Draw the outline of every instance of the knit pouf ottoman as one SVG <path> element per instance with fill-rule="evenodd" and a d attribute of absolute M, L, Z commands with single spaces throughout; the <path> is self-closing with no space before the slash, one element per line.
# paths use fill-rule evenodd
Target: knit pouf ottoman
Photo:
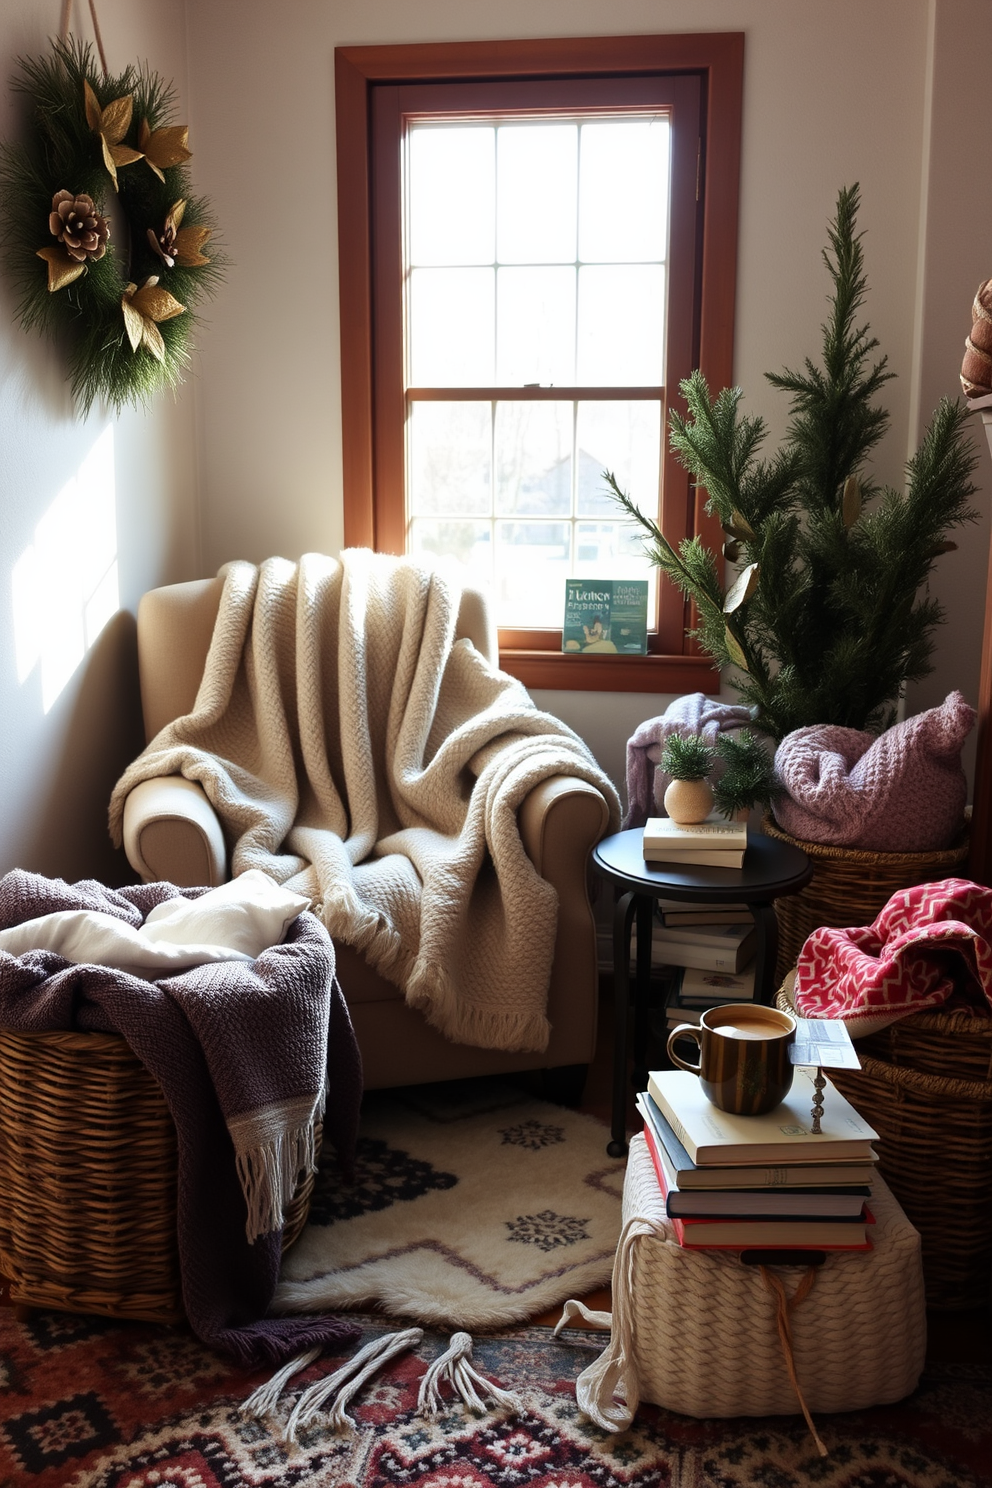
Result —
<path fill-rule="evenodd" d="M 577 1380 L 577 1402 L 604 1430 L 624 1430 L 642 1399 L 695 1418 L 800 1414 L 803 1398 L 809 1412 L 850 1411 L 898 1401 L 915 1389 L 925 1361 L 926 1319 L 919 1236 L 880 1177 L 873 1178 L 871 1252 L 832 1252 L 821 1267 L 758 1267 L 742 1263 L 738 1252 L 683 1250 L 676 1241 L 643 1134 L 631 1140 L 623 1199 L 623 1227 L 615 1261 L 610 1345 Z M 609 1321 L 609 1314 L 590 1314 L 578 1304 L 568 1303 L 559 1328 L 583 1316 L 586 1322 Z"/>

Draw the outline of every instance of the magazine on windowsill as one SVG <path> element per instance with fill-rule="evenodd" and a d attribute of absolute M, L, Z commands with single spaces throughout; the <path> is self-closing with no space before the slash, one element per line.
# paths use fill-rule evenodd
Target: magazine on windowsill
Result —
<path fill-rule="evenodd" d="M 648 584 L 646 580 L 584 580 L 568 579 L 566 583 L 562 649 L 565 653 L 644 655 L 647 649 L 647 598 Z"/>

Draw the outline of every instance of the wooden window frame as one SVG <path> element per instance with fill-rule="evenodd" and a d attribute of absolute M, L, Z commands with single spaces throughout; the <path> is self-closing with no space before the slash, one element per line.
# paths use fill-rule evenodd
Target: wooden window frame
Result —
<path fill-rule="evenodd" d="M 351 47 L 335 48 L 345 544 L 402 552 L 400 528 L 376 494 L 376 380 L 373 219 L 376 209 L 372 151 L 373 101 L 377 85 L 462 81 L 496 82 L 621 77 L 660 73 L 696 73 L 703 86 L 705 131 L 700 160 L 701 249 L 698 270 L 700 289 L 695 360 L 713 389 L 732 384 L 744 36 L 738 32 L 700 34 Z M 500 664 L 530 688 L 681 693 L 719 690 L 719 673 L 685 636 L 690 611 L 670 585 L 663 583 L 658 631 L 651 639 L 651 654 L 641 657 L 573 655 L 501 640 Z M 663 448 L 664 528 L 671 541 L 698 534 L 717 552 L 723 539 L 718 523 L 704 512 L 705 492 L 694 489 L 667 449 Z M 666 405 L 682 405 L 676 389 L 666 389 Z M 681 484 L 685 499 L 671 495 Z"/>

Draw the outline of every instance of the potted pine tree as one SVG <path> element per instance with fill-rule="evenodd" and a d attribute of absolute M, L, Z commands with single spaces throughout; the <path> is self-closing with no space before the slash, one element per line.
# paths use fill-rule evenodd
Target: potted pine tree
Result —
<path fill-rule="evenodd" d="M 725 537 L 722 557 L 737 567 L 729 585 L 724 582 L 722 561 L 697 537 L 674 547 L 608 471 L 603 473 L 609 492 L 645 533 L 648 556 L 695 604 L 698 620 L 692 632 L 754 712 L 755 725 L 777 741 L 798 727 L 829 722 L 875 732 L 891 724 L 902 689 L 930 673 L 935 631 L 944 613 L 925 588 L 938 556 L 954 547 L 948 533 L 977 516 L 970 506 L 976 457 L 967 428 L 971 413 L 963 403 L 941 400 L 907 469 L 904 491 L 879 485 L 866 464 L 889 425 L 889 415 L 874 399 L 892 376 L 885 356 L 872 360 L 879 343 L 856 318 L 867 288 L 861 239 L 855 228 L 860 199 L 858 185 L 841 190 L 823 258 L 833 285 L 819 366 L 808 358 L 802 370 L 767 374 L 771 386 L 789 394 L 791 419 L 784 440 L 770 459 L 759 455 L 768 433 L 764 419 L 741 413 L 742 389 L 726 388 L 713 397 L 699 370 L 681 384 L 689 416 L 670 415 L 671 450 L 707 493 L 707 509 L 718 515 Z"/>
<path fill-rule="evenodd" d="M 867 324 L 858 323 L 868 286 L 857 219 L 861 195 L 856 185 L 840 190 L 823 258 L 831 283 L 819 364 L 808 358 L 801 369 L 767 374 L 770 384 L 790 398 L 790 420 L 781 446 L 769 457 L 762 454 L 768 431 L 763 418 L 743 414 L 741 388 L 726 388 L 713 396 L 699 370 L 680 385 L 689 412 L 670 416 L 670 446 L 707 495 L 707 508 L 719 518 L 725 538 L 722 555 L 715 554 L 697 537 L 674 546 L 609 472 L 603 472 L 608 491 L 644 532 L 647 555 L 694 605 L 697 618 L 692 633 L 752 711 L 755 727 L 777 742 L 797 728 L 827 723 L 878 733 L 890 725 L 905 685 L 928 675 L 942 608 L 926 587 L 939 556 L 956 546 L 948 534 L 977 516 L 970 506 L 976 457 L 968 428 L 970 411 L 963 403 L 941 399 L 907 468 L 902 491 L 874 479 L 868 462 L 890 422 L 876 398 L 893 375 Z M 931 865 L 899 861 L 863 913 L 870 920 L 895 888 L 942 875 L 967 849 Z M 837 899 L 815 923 L 852 924 L 859 921 L 846 881 Z M 862 859 L 915 859 L 942 855 L 854 853 Z"/>

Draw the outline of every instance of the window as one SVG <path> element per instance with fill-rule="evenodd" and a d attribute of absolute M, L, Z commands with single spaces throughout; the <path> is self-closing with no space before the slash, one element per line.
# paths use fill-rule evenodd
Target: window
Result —
<path fill-rule="evenodd" d="M 714 35 L 338 49 L 337 84 L 346 541 L 396 552 L 454 552 L 493 589 L 503 665 L 530 686 L 657 691 L 714 690 L 716 678 L 708 662 L 686 646 L 684 601 L 645 564 L 639 540 L 602 490 L 601 470 L 609 467 L 674 541 L 699 530 L 718 543 L 684 471 L 668 457 L 664 416 L 682 378 L 698 364 L 718 387 L 731 380 L 742 38 Z M 564 579 L 571 577 L 648 577 L 652 583 L 650 656 L 644 658 L 568 657 L 560 653 Z"/>

